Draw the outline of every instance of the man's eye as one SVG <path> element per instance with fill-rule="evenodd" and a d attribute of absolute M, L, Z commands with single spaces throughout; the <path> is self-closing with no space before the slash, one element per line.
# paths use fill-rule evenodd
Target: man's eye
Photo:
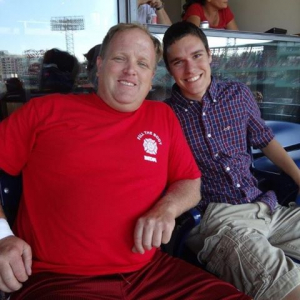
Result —
<path fill-rule="evenodd" d="M 122 57 L 114 57 L 113 60 L 119 62 L 124 61 L 124 58 Z"/>
<path fill-rule="evenodd" d="M 203 56 L 200 54 L 196 54 L 195 53 L 194 58 L 199 58 Z"/>
<path fill-rule="evenodd" d="M 138 65 L 144 68 L 148 68 L 148 64 L 144 62 L 138 62 Z"/>
<path fill-rule="evenodd" d="M 175 61 L 173 64 L 176 66 L 178 66 L 182 64 L 182 61 L 180 59 L 179 61 Z"/>

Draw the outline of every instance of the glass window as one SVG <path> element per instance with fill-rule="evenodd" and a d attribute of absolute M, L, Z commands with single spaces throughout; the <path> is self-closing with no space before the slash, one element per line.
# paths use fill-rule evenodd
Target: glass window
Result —
<path fill-rule="evenodd" d="M 49 2 L 34 0 L 29 1 L 5 0 L 0 0 L 0 9 L 1 13 L 0 24 L 0 37 L 1 41 L 0 50 L 0 93 L 6 90 L 15 95 L 11 99 L 17 100 L 17 94 L 21 103 L 26 101 L 39 92 L 41 85 L 41 76 L 43 67 L 47 66 L 47 73 L 51 78 L 50 70 L 58 69 L 54 76 L 61 78 L 71 85 L 75 72 L 76 76 L 73 88 L 84 88 L 89 84 L 86 69 L 87 61 L 84 55 L 94 46 L 101 43 L 109 28 L 118 23 L 118 0 L 103 1 L 95 0 L 84 1 L 78 0 L 53 0 Z M 71 74 L 71 80 L 67 75 L 60 73 L 60 65 Z M 75 62 L 76 69 L 70 69 L 70 65 Z M 71 55 L 77 58 L 72 60 Z M 56 50 L 46 52 L 55 48 Z M 22 89 L 22 96 L 19 95 Z M 47 60 L 45 54 L 47 52 Z"/>
<path fill-rule="evenodd" d="M 262 116 L 266 120 L 279 120 L 300 123 L 300 37 L 284 35 L 258 34 L 247 32 L 233 32 L 213 30 L 210 29 L 205 32 L 207 36 L 212 55 L 212 60 L 211 67 L 213 76 L 221 80 L 241 81 L 249 87 L 258 103 Z M 170 96 L 171 89 L 174 82 L 164 66 L 162 61 L 158 67 L 153 83 L 153 89 L 149 95 L 150 99 L 164 100 Z M 150 31 L 162 40 L 165 29 L 149 25 Z"/>

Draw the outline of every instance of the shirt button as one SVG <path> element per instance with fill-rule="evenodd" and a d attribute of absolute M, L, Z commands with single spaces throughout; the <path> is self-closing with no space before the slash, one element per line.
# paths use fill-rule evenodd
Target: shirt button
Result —
<path fill-rule="evenodd" d="M 235 185 L 237 186 L 235 187 L 240 188 L 240 184 L 239 183 Z"/>
<path fill-rule="evenodd" d="M 206 116 L 206 113 L 204 112 L 201 114 L 204 116 Z"/>
<path fill-rule="evenodd" d="M 195 101 L 190 101 L 190 104 L 193 104 L 194 102 Z"/>
<path fill-rule="evenodd" d="M 220 155 L 217 153 L 215 153 L 214 156 L 217 157 Z"/>
<path fill-rule="evenodd" d="M 215 99 L 213 99 L 214 104 L 216 102 L 218 101 Z"/>
<path fill-rule="evenodd" d="M 187 110 L 189 109 L 185 109 L 185 112 L 189 111 Z"/>
<path fill-rule="evenodd" d="M 207 136 L 208 137 L 210 138 L 211 136 L 210 132 Z"/>
<path fill-rule="evenodd" d="M 229 172 L 230 171 L 230 167 L 226 167 L 226 171 Z"/>

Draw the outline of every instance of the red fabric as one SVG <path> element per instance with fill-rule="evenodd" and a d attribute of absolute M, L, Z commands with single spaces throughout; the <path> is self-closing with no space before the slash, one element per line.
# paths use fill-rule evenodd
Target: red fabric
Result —
<path fill-rule="evenodd" d="M 0 141 L 4 141 L 0 148 L 0 168 L 12 174 L 23 171 L 24 194 L 22 199 L 15 229 L 18 236 L 28 242 L 33 251 L 33 273 L 49 271 L 59 273 L 85 275 L 96 275 L 136 271 L 151 261 L 156 250 L 148 251 L 143 255 L 132 253 L 134 227 L 137 219 L 149 209 L 161 195 L 167 184 L 185 178 L 199 178 L 199 172 L 174 113 L 165 103 L 151 101 L 145 101 L 137 112 L 130 113 L 120 113 L 110 108 L 94 94 L 90 95 L 55 95 L 33 99 L 0 125 Z M 145 141 L 158 150 L 148 148 L 154 153 L 147 153 L 144 148 Z"/>
<path fill-rule="evenodd" d="M 226 9 L 219 10 L 219 25 L 215 26 L 210 25 L 211 28 L 224 29 L 226 29 L 227 24 L 234 19 L 234 16 L 229 7 L 228 5 Z M 187 10 L 183 18 L 183 20 L 185 20 L 191 16 L 194 15 L 199 17 L 201 21 L 208 21 L 204 13 L 204 9 L 203 8 L 200 4 L 196 3 L 190 5 Z"/>
<path fill-rule="evenodd" d="M 173 258 L 158 251 L 153 261 L 148 265 L 139 271 L 128 274 L 118 274 L 109 276 L 85 277 L 70 275 L 43 273 L 34 275 L 24 284 L 24 288 L 12 295 L 11 300 L 34 300 L 38 299 L 49 300 L 70 300 L 123 299 L 131 300 L 144 299 L 150 300 L 165 299 L 171 300 L 190 299 L 201 299 L 214 300 L 218 299 L 227 300 L 247 300 L 251 298 L 238 291 L 230 284 L 222 281 L 203 270 L 178 259 Z"/>

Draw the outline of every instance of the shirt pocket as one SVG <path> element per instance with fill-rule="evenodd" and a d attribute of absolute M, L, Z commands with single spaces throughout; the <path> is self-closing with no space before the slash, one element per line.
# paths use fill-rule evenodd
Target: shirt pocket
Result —
<path fill-rule="evenodd" d="M 219 151 L 226 156 L 232 157 L 239 153 L 247 151 L 247 132 L 246 128 L 245 121 L 242 117 L 238 118 L 232 119 L 216 124 L 216 133 L 217 143 L 220 147 Z"/>

